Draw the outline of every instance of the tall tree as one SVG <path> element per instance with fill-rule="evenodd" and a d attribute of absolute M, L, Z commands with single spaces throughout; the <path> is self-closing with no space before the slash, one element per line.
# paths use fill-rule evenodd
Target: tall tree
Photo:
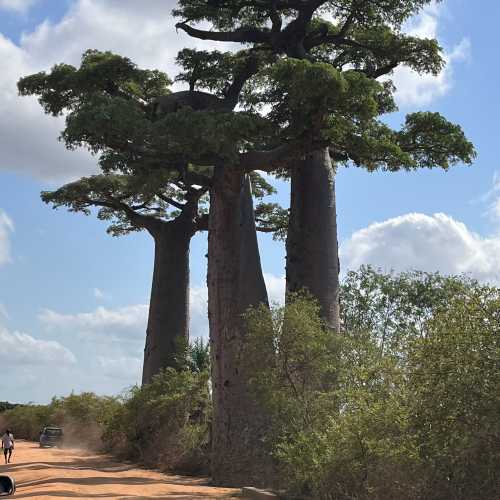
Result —
<path fill-rule="evenodd" d="M 196 230 L 206 227 L 207 217 L 198 211 L 198 201 L 211 183 L 212 164 L 217 156 L 237 158 L 242 139 L 256 135 L 254 131 L 261 128 L 262 121 L 244 113 L 233 117 L 231 110 L 237 101 L 238 92 L 255 65 L 252 54 L 233 55 L 216 53 L 209 56 L 225 68 L 213 67 L 194 51 L 182 51 L 178 59 L 186 70 L 177 79 L 189 81 L 190 91 L 169 94 L 167 77 L 160 72 L 140 70 L 128 59 L 109 53 L 86 51 L 79 69 L 63 64 L 55 66 L 49 74 L 41 73 L 24 78 L 19 83 L 20 94 L 37 95 L 46 112 L 56 115 L 66 113 L 66 126 L 61 136 L 69 148 L 83 146 L 100 155 L 99 163 L 105 174 L 76 182 L 51 193 L 43 193 L 45 201 L 87 212 L 90 206 L 101 207 L 99 217 L 116 219 L 109 230 L 116 235 L 139 229 L 148 229 L 155 241 L 155 262 L 145 354 L 143 381 L 147 382 L 160 368 L 173 362 L 177 340 L 186 337 L 188 325 L 188 269 L 189 241 Z M 250 284 L 254 282 L 260 301 L 267 301 L 256 240 L 248 237 L 242 248 L 245 258 L 240 266 L 239 281 Z M 253 208 L 247 177 L 239 194 L 241 208 L 237 226 L 248 233 L 254 231 Z M 279 208 L 274 205 L 262 205 L 259 210 L 259 224 L 262 231 L 273 232 Z M 249 169 L 254 194 L 259 198 L 274 191 L 272 187 Z M 252 302 L 252 286 L 238 288 L 242 295 L 240 311 Z M 195 84 L 203 77 L 203 86 L 214 93 L 195 90 Z M 233 67 L 234 77 L 228 84 L 227 67 Z M 192 163 L 204 164 L 195 168 Z"/>
<path fill-rule="evenodd" d="M 230 1 L 181 0 L 174 13 L 183 20 L 176 27 L 199 39 L 251 44 L 281 57 L 326 63 L 341 73 L 356 72 L 369 79 L 376 79 L 390 74 L 398 65 L 406 65 L 419 72 L 438 73 L 443 65 L 439 44 L 434 40 L 408 36 L 401 32 L 402 24 L 431 0 L 394 0 L 381 2 L 377 0 L 341 0 L 333 2 L 325 0 L 279 0 L 266 3 L 242 0 Z M 461 130 L 444 121 L 439 115 L 410 115 L 407 122 L 414 130 L 407 129 L 408 137 L 406 145 L 392 134 L 369 123 L 360 125 L 349 140 L 352 148 L 333 140 L 329 146 L 301 156 L 290 168 L 291 186 L 290 222 L 287 243 L 287 291 L 306 288 L 319 300 L 324 318 L 331 327 L 340 329 L 338 298 L 338 256 L 333 159 L 340 163 L 353 163 L 364 168 L 411 169 L 423 166 L 446 168 L 455 161 L 470 162 L 473 156 L 472 146 L 465 139 Z M 192 23 L 209 22 L 212 30 L 199 29 Z M 393 88 L 387 80 L 382 86 L 390 98 Z M 379 113 L 396 110 L 393 105 L 380 107 Z M 437 135 L 452 132 L 449 140 Z M 323 106 L 319 102 L 314 116 L 321 112 Z M 335 22 L 326 21 L 326 15 Z"/>
<path fill-rule="evenodd" d="M 105 174 L 82 179 L 55 191 L 41 194 L 44 200 L 58 206 L 64 205 L 75 211 L 88 212 L 91 206 L 100 207 L 99 218 L 114 220 L 108 231 L 115 235 L 146 229 L 155 241 L 155 256 L 142 381 L 147 383 L 162 367 L 174 365 L 179 345 L 188 338 L 189 311 L 189 242 L 196 231 L 208 228 L 207 209 L 198 205 L 210 185 L 211 168 L 190 166 L 180 144 L 177 151 L 163 145 L 165 136 L 176 123 L 162 118 L 188 103 L 191 109 L 223 101 L 206 93 L 169 94 L 167 76 L 157 71 L 140 70 L 128 59 L 109 53 L 88 50 L 83 56 L 80 68 L 62 64 L 55 66 L 49 74 L 41 73 L 24 78 L 18 84 L 22 95 L 37 95 L 46 112 L 55 115 L 66 113 L 66 126 L 61 135 L 68 148 L 83 146 L 100 155 L 99 162 Z M 256 196 L 261 197 L 272 192 L 273 188 L 260 177 L 253 175 Z"/>
<path fill-rule="evenodd" d="M 169 175 L 155 175 L 151 180 L 135 175 L 107 174 L 84 178 L 66 185 L 55 191 L 42 193 L 43 201 L 53 204 L 54 208 L 66 205 L 71 211 L 89 214 L 93 206 L 98 208 L 97 218 L 111 222 L 108 231 L 114 237 L 145 229 L 154 239 L 154 265 L 145 345 L 142 381 L 148 384 L 154 375 L 167 366 L 175 366 L 183 345 L 189 341 L 189 251 L 191 238 L 198 231 L 208 229 L 207 218 L 200 200 L 206 192 L 205 188 L 186 188 L 181 180 Z"/>
<path fill-rule="evenodd" d="M 396 110 L 391 82 L 380 83 L 377 79 L 392 72 L 397 65 L 404 64 L 418 71 L 438 73 L 443 63 L 437 42 L 408 36 L 401 32 L 402 23 L 430 1 L 424 0 L 397 0 L 388 2 L 349 0 L 334 2 L 323 0 L 280 0 L 267 3 L 243 0 L 181 0 L 175 14 L 183 20 L 176 26 L 198 39 L 249 44 L 257 51 L 266 52 L 271 65 L 267 73 L 262 66 L 256 82 L 263 88 L 262 101 L 271 106 L 271 112 L 267 114 L 279 128 L 279 146 L 301 143 L 294 153 L 299 163 L 282 165 L 292 174 L 292 198 L 287 249 L 287 287 L 289 291 L 307 287 L 322 305 L 322 314 L 332 328 L 339 330 L 338 288 L 338 262 L 332 157 L 336 163 L 352 164 L 371 170 L 379 169 L 393 170 L 438 167 L 444 168 L 461 161 L 470 163 L 474 155 L 473 146 L 468 142 L 459 126 L 453 125 L 436 113 L 416 113 L 408 116 L 401 131 L 392 130 L 379 119 L 382 115 Z M 243 461 L 240 457 L 234 466 L 216 467 L 214 474 L 218 482 L 237 482 Z M 235 172 L 223 172 L 219 176 L 222 191 L 235 190 L 238 184 Z M 240 451 L 242 442 L 228 439 L 216 451 L 227 454 L 229 462 L 233 459 L 232 449 Z M 219 197 L 219 211 L 210 220 L 223 219 L 224 205 L 231 206 L 231 200 Z M 238 400 L 223 400 L 224 412 L 233 415 Z M 230 324 L 222 313 L 222 320 L 214 329 Z M 209 23 L 210 29 L 197 28 L 196 23 Z M 221 278 L 214 288 L 219 290 L 225 285 Z M 336 22 L 329 22 L 318 17 L 325 14 Z M 230 256 L 221 260 L 230 263 Z"/>

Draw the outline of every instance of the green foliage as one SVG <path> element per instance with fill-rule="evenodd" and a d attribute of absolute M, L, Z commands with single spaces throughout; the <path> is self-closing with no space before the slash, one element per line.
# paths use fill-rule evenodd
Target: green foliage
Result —
<path fill-rule="evenodd" d="M 239 53 L 212 51 L 212 52 L 189 49 L 182 49 L 175 60 L 184 70 L 174 80 L 188 83 L 190 90 L 200 89 L 207 90 L 221 97 L 225 97 L 229 83 L 228 78 L 234 73 L 238 71 L 238 67 L 245 61 L 245 52 Z"/>
<path fill-rule="evenodd" d="M 370 171 L 381 169 L 395 171 L 402 169 L 411 170 L 424 167 L 448 169 L 452 165 L 462 162 L 470 164 L 475 157 L 474 147 L 467 139 L 460 126 L 450 123 L 438 113 L 422 112 L 409 114 L 402 129 L 396 132 L 378 120 L 381 115 L 395 110 L 391 86 L 368 77 L 364 72 L 351 70 L 341 71 L 326 63 L 312 63 L 306 60 L 284 59 L 271 67 L 261 99 L 272 106 L 270 117 L 281 126 L 282 139 L 289 140 L 299 137 L 308 137 L 316 142 L 321 137 L 326 145 L 330 145 L 334 159 L 345 164 L 353 163 Z M 309 85 L 312 80 L 316 85 Z"/>
<path fill-rule="evenodd" d="M 341 322 L 344 331 L 352 335 L 357 332 L 370 334 L 376 340 L 382 352 L 401 356 L 407 351 L 408 342 L 420 338 L 424 335 L 427 323 L 436 311 L 447 304 L 456 296 L 479 286 L 477 282 L 466 277 L 444 276 L 437 273 L 429 273 L 417 271 L 385 274 L 369 266 L 363 266 L 357 271 L 349 271 L 341 284 Z"/>
<path fill-rule="evenodd" d="M 209 342 L 205 343 L 200 337 L 190 344 L 189 349 L 189 355 L 188 357 L 189 367 L 191 371 L 197 373 L 201 373 L 209 371 L 210 367 L 210 353 Z"/>
<path fill-rule="evenodd" d="M 4 411 L 13 409 L 19 405 L 11 403 L 4 401 L 6 402 L 0 402 L 0 413 L 4 412 Z"/>
<path fill-rule="evenodd" d="M 292 137 L 299 136 L 312 128 L 318 133 L 328 136 L 353 127 L 355 122 L 369 120 L 388 110 L 394 109 L 392 101 L 387 99 L 384 86 L 356 71 L 341 72 L 329 64 L 321 63 L 313 63 L 306 60 L 290 59 L 283 59 L 270 68 L 269 90 L 266 98 L 273 106 L 272 117 L 286 128 L 287 134 Z M 311 85 L 312 80 L 315 84 Z"/>
<path fill-rule="evenodd" d="M 73 111 L 91 98 L 99 95 L 111 98 L 120 98 L 144 105 L 159 96 L 168 94 L 171 82 L 165 73 L 157 71 L 141 70 L 127 58 L 108 52 L 102 52 L 95 50 L 88 50 L 83 55 L 79 69 L 67 64 L 61 64 L 54 66 L 49 74 L 43 72 L 22 78 L 18 83 L 19 95 L 39 95 L 39 101 L 46 113 L 56 116 L 68 111 Z"/>
<path fill-rule="evenodd" d="M 420 73 L 438 74 L 445 66 L 441 48 L 436 40 L 404 35 L 401 25 L 428 4 L 431 0 L 350 0 L 330 2 L 297 1 L 260 2 L 256 0 L 245 2 L 181 0 L 174 14 L 183 20 L 177 26 L 195 38 L 247 44 L 260 53 L 268 53 L 260 62 L 261 70 L 245 88 L 242 98 L 247 107 L 265 110 L 264 103 L 272 106 L 271 118 L 281 127 L 280 141 L 302 142 L 308 147 L 329 145 L 334 160 L 347 165 L 353 164 L 371 171 L 381 169 L 392 171 L 425 167 L 446 169 L 457 163 L 471 164 L 476 153 L 460 127 L 449 122 L 437 113 L 421 113 L 409 114 L 401 131 L 392 130 L 379 119 L 382 115 L 397 110 L 393 98 L 395 87 L 387 78 L 381 83 L 378 78 L 390 75 L 396 67 L 404 65 Z M 198 28 L 196 24 L 208 22 L 210 29 Z"/>
<path fill-rule="evenodd" d="M 251 27 L 265 27 L 270 15 L 277 14 L 288 16 L 293 19 L 301 9 L 314 11 L 319 8 L 331 18 L 338 19 L 339 25 L 351 14 L 357 24 L 361 25 L 374 24 L 389 24 L 397 28 L 411 16 L 418 12 L 422 7 L 429 4 L 432 0 L 369 0 L 360 2 L 359 0 L 348 0 L 313 2 L 300 2 L 292 0 L 282 0 L 270 4 L 256 0 L 252 1 L 242 0 L 212 0 L 208 2 L 204 0 L 180 0 L 173 14 L 186 20 L 197 22 L 209 21 L 218 29 L 227 30 L 231 29 L 240 30 Z"/>
<path fill-rule="evenodd" d="M 263 306 L 249 311 L 246 316 L 249 334 L 245 349 L 246 356 L 251 365 L 260 358 L 259 364 L 262 368 L 254 375 L 253 382 L 266 406 L 271 407 L 275 416 L 274 421 L 278 433 L 297 433 L 313 422 L 319 411 L 324 409 L 323 387 L 336 377 L 337 341 L 319 318 L 319 306 L 307 296 L 297 295 L 290 302 L 286 308 L 280 307 L 269 310 Z"/>
<path fill-rule="evenodd" d="M 45 112 L 54 115 L 66 114 L 66 125 L 60 137 L 69 149 L 82 147 L 100 156 L 100 165 L 105 172 L 121 171 L 127 173 L 160 169 L 178 171 L 180 164 L 213 165 L 217 158 L 237 162 L 239 153 L 261 143 L 263 137 L 274 133 L 274 129 L 266 118 L 249 112 L 218 112 L 211 110 L 197 110 L 184 103 L 162 116 L 156 116 L 153 111 L 157 98 L 168 95 L 170 82 L 167 76 L 159 72 L 140 69 L 128 59 L 108 52 L 88 51 L 84 53 L 79 69 L 65 64 L 56 65 L 49 74 L 44 72 L 22 78 L 17 85 L 21 95 L 36 95 Z M 183 50 L 178 59 L 187 67 L 187 72 L 180 75 L 181 80 L 205 77 L 203 86 L 215 91 L 218 84 L 225 88 L 230 82 L 224 68 L 218 68 L 215 63 L 227 60 L 228 67 L 235 71 L 248 60 L 245 54 L 207 54 Z M 204 68 L 195 69 L 204 60 Z"/>
<path fill-rule="evenodd" d="M 409 401 L 410 417 L 416 441 L 420 443 L 419 458 L 425 465 L 430 484 L 441 492 L 441 498 L 488 499 L 498 498 L 500 491 L 498 472 L 500 461 L 500 426 L 498 418 L 500 413 L 500 289 L 477 287 L 455 296 L 429 320 L 426 335 L 411 346 L 408 391 L 412 396 Z"/>
<path fill-rule="evenodd" d="M 100 444 L 100 437 L 104 423 L 110 414 L 115 410 L 119 403 L 116 398 L 99 396 L 93 393 L 83 393 L 78 395 L 72 394 L 66 397 L 54 398 L 49 405 L 20 405 L 3 413 L 2 418 L 3 423 L 12 428 L 16 437 L 31 440 L 38 440 L 39 434 L 42 428 L 47 425 L 57 425 L 65 427 L 65 438 L 67 443 L 98 448 Z"/>
<path fill-rule="evenodd" d="M 186 192 L 176 188 L 176 184 L 182 183 L 179 173 L 166 170 L 147 175 L 103 174 L 86 177 L 63 186 L 55 191 L 45 191 L 41 193 L 42 200 L 46 203 L 51 203 L 54 209 L 64 206 L 73 212 L 81 212 L 88 216 L 91 212 L 92 207 L 98 207 L 98 219 L 112 221 L 107 231 L 116 236 L 139 230 L 146 225 L 145 221 L 168 221 L 174 219 L 178 216 L 177 210 L 186 203 Z M 200 208 L 204 207 L 203 199 L 200 204 Z"/>
<path fill-rule="evenodd" d="M 22 439 L 36 440 L 42 427 L 52 422 L 53 416 L 53 410 L 50 406 L 29 404 L 15 407 L 2 413 L 1 420 L 3 426 L 7 428 L 11 428 L 15 437 Z"/>
<path fill-rule="evenodd" d="M 438 113 L 421 112 L 408 115 L 404 127 L 397 135 L 397 141 L 402 150 L 411 155 L 412 163 L 405 168 L 433 167 L 437 166 L 446 170 L 451 165 L 461 161 L 470 164 L 475 157 L 474 147 L 466 138 L 460 126 L 452 124 Z"/>
<path fill-rule="evenodd" d="M 248 315 L 250 342 L 245 352 L 247 363 L 260 363 L 262 370 L 252 381 L 257 397 L 273 416 L 268 438 L 283 481 L 290 494 L 303 498 L 347 500 L 382 499 L 446 500 L 495 499 L 499 496 L 498 470 L 500 463 L 499 387 L 500 339 L 500 289 L 480 285 L 469 279 L 414 272 L 400 275 L 384 275 L 369 268 L 348 275 L 342 290 L 344 332 L 338 336 L 324 328 L 318 314 L 318 306 L 306 296 L 292 297 L 286 307 L 276 308 L 266 314 L 262 311 L 250 311 Z"/>
<path fill-rule="evenodd" d="M 114 413 L 107 422 L 103 439 L 108 450 L 124 457 L 139 461 L 151 466 L 160 466 L 165 469 L 181 469 L 187 472 L 206 472 L 208 461 L 208 436 L 210 411 L 209 388 L 208 384 L 209 376 L 207 370 L 198 365 L 199 371 L 167 369 L 155 376 L 150 384 L 140 387 L 136 386 L 124 397 L 123 403 Z M 201 352 L 203 346 L 199 345 L 193 349 Z"/>
<path fill-rule="evenodd" d="M 279 204 L 273 203 L 266 203 L 262 202 L 255 206 L 255 219 L 257 226 L 257 230 L 263 232 L 273 232 L 273 239 L 277 241 L 286 241 L 289 218 L 289 209 L 283 209 Z"/>

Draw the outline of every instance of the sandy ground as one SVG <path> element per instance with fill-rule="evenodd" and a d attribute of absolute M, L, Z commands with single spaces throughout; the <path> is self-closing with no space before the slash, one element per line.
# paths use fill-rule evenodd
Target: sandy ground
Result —
<path fill-rule="evenodd" d="M 17 441 L 12 464 L 3 465 L 3 454 L 0 464 L 0 474 L 6 474 L 15 478 L 17 485 L 17 492 L 13 498 L 47 499 L 76 498 L 92 499 L 96 498 L 109 499 L 230 499 L 234 498 L 238 490 L 210 487 L 206 479 L 169 475 L 141 469 L 133 465 L 120 463 L 105 455 L 98 455 L 74 449 L 40 449 L 37 444 Z"/>

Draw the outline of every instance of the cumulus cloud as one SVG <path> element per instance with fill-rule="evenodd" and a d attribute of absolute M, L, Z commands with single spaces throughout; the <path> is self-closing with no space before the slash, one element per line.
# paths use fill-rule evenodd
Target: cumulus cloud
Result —
<path fill-rule="evenodd" d="M 35 4 L 37 0 L 0 0 L 0 10 L 8 10 L 17 12 L 22 13 L 26 12 L 31 6 Z"/>
<path fill-rule="evenodd" d="M 18 332 L 9 332 L 7 329 L 0 327 L 0 344 L 6 355 L 2 361 L 8 365 L 51 365 L 55 364 L 62 365 L 70 365 L 76 363 L 76 359 L 71 351 L 59 343 L 54 341 L 39 340 L 29 335 Z"/>
<path fill-rule="evenodd" d="M 438 213 L 431 216 L 419 213 L 411 213 L 373 224 L 356 232 L 341 245 L 340 253 L 343 269 L 355 269 L 365 263 L 388 270 L 393 269 L 397 271 L 415 269 L 454 274 L 466 273 L 481 280 L 489 282 L 500 283 L 500 236 L 483 237 L 473 232 L 464 224 L 445 214 Z"/>
<path fill-rule="evenodd" d="M 142 341 L 144 337 L 148 311 L 148 306 L 139 304 L 114 309 L 99 307 L 91 312 L 72 314 L 64 314 L 48 309 L 43 309 L 37 317 L 47 331 L 82 337 L 86 337 L 95 340 L 101 339 L 105 341 L 120 341 L 129 340 Z"/>
<path fill-rule="evenodd" d="M 65 314 L 49 309 L 42 309 L 38 316 L 40 322 L 46 331 L 64 335 L 69 335 L 100 342 L 131 341 L 143 343 L 147 324 L 148 304 L 137 304 L 118 308 L 108 308 L 100 306 L 93 311 L 73 314 Z M 192 339 L 199 338 L 208 338 L 208 293 L 206 285 L 195 285 L 190 288 L 190 334 Z M 283 303 L 285 291 L 285 278 L 268 273 L 263 273 L 271 302 Z"/>
<path fill-rule="evenodd" d="M 43 69 L 31 59 L 28 53 L 0 34 L 0 115 L 10 118 L 0 121 L 0 145 L 2 152 L 0 163 L 0 170 L 8 170 L 31 175 L 48 181 L 65 180 L 82 175 L 89 174 L 95 170 L 95 161 L 84 151 L 68 152 L 58 140 L 59 133 L 63 126 L 63 119 L 45 116 L 35 98 L 22 98 L 17 95 L 16 83 L 20 77 Z"/>
<path fill-rule="evenodd" d="M 5 212 L 0 209 L 0 266 L 7 263 L 11 261 L 10 246 L 10 240 L 9 238 L 10 234 L 14 229 L 14 225 L 12 221 Z"/>
<path fill-rule="evenodd" d="M 174 77 L 177 71 L 174 61 L 177 51 L 184 47 L 235 49 L 235 45 L 198 41 L 175 29 L 175 20 L 170 13 L 177 2 L 173 0 L 148 0 L 147 9 L 142 3 L 135 0 L 75 0 L 61 20 L 55 23 L 46 20 L 31 32 L 23 34 L 18 46 L 0 34 L 0 113 L 10 118 L 0 123 L 0 145 L 2 149 L 0 168 L 25 173 L 47 181 L 62 182 L 95 172 L 97 162 L 85 151 L 67 152 L 57 138 L 63 126 L 63 119 L 45 116 L 35 99 L 17 97 L 16 82 L 21 76 L 48 69 L 55 63 L 64 62 L 77 65 L 83 51 L 90 48 L 113 51 L 128 56 L 142 67 L 159 68 Z M 439 77 L 421 76 L 404 68 L 397 70 L 393 78 L 398 86 L 397 100 L 402 104 L 423 104 L 446 93 L 451 86 L 453 65 L 468 52 L 468 42 L 464 39 L 459 45 L 447 53 L 448 67 Z M 411 33 L 427 36 L 437 36 L 441 9 L 434 5 L 425 11 L 408 29 Z M 3 0 L 4 5 L 16 6 L 27 5 L 31 2 L 16 0 Z"/>
<path fill-rule="evenodd" d="M 64 125 L 63 119 L 45 116 L 36 99 L 17 96 L 16 83 L 21 76 L 48 69 L 57 63 L 62 62 L 78 65 L 82 53 L 89 48 L 112 51 L 129 57 L 141 66 L 162 69 L 174 77 L 177 71 L 174 62 L 177 51 L 186 46 L 194 47 L 203 45 L 175 29 L 175 20 L 170 14 L 176 2 L 172 0 L 148 0 L 147 8 L 135 0 L 78 0 L 73 3 L 64 17 L 56 23 L 44 21 L 32 32 L 23 34 L 19 46 L 0 35 L 0 113 L 10 119 L 0 122 L 0 144 L 2 151 L 0 169 L 17 171 L 51 182 L 63 182 L 96 172 L 96 159 L 85 151 L 68 152 L 57 139 Z"/>
<path fill-rule="evenodd" d="M 449 92 L 453 84 L 453 72 L 455 64 L 469 58 L 471 46 L 469 38 L 463 38 L 456 46 L 444 51 L 444 58 L 446 62 L 446 68 L 438 75 L 424 74 L 420 75 L 416 72 L 406 67 L 400 67 L 396 69 L 392 78 L 397 90 L 395 95 L 397 103 L 403 106 L 425 105 Z M 439 22 L 443 11 L 442 7 L 434 3 L 429 6 L 413 21 L 406 28 L 406 32 L 411 35 L 426 38 L 439 38 Z"/>

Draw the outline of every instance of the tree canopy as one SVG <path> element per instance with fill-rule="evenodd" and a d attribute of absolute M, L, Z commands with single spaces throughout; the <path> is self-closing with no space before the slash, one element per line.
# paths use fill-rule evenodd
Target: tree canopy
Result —
<path fill-rule="evenodd" d="M 288 143 L 303 140 L 303 150 L 324 144 L 329 146 L 334 160 L 372 170 L 381 169 L 391 170 L 440 167 L 446 169 L 457 162 L 471 163 L 475 155 L 474 147 L 466 138 L 460 126 L 451 123 L 439 114 L 422 112 L 409 114 L 400 130 L 392 130 L 381 118 L 398 109 L 394 100 L 394 86 L 389 78 L 395 68 L 404 65 L 420 73 L 438 74 L 445 64 L 437 40 L 419 38 L 405 34 L 402 29 L 404 23 L 431 0 L 362 1 L 357 0 L 337 1 L 222 1 L 184 0 L 173 13 L 181 20 L 176 26 L 195 38 L 249 44 L 255 52 L 269 54 L 260 58 L 261 70 L 252 84 L 260 85 L 261 92 L 244 96 L 249 109 L 264 104 L 273 108 L 269 116 L 278 127 L 280 140 Z M 201 29 L 196 25 L 208 22 L 211 30 Z"/>

